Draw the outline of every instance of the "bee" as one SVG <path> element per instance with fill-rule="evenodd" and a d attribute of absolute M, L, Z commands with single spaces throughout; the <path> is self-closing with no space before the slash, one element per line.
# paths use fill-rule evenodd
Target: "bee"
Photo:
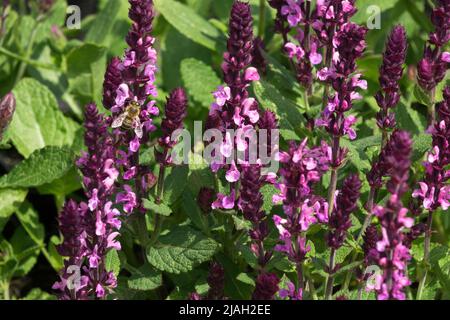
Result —
<path fill-rule="evenodd" d="M 130 130 L 134 129 L 135 134 L 136 132 L 137 137 L 141 139 L 143 136 L 143 131 L 141 122 L 139 117 L 141 109 L 141 105 L 135 101 L 131 101 L 125 106 L 125 111 L 114 120 L 112 124 L 112 128 L 121 128 L 125 130 Z"/>

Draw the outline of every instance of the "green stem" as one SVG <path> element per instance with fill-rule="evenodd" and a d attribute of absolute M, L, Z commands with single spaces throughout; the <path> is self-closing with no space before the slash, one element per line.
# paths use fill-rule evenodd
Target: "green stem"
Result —
<path fill-rule="evenodd" d="M 4 54 L 6 56 L 16 60 L 21 61 L 21 62 L 32 66 L 38 68 L 49 70 L 62 72 L 63 71 L 50 64 L 47 64 L 36 61 L 16 54 L 2 47 L 0 47 L 0 53 Z"/>
<path fill-rule="evenodd" d="M 336 192 L 337 187 L 338 171 L 338 167 L 332 167 L 331 172 L 331 176 L 329 189 L 328 194 L 329 216 L 331 217 L 334 207 L 335 194 Z M 340 145 L 340 137 L 336 135 L 333 139 L 332 144 L 332 159 L 333 165 L 336 163 L 339 155 Z"/>
<path fill-rule="evenodd" d="M 426 229 L 424 245 L 424 253 L 423 264 L 425 269 L 421 277 L 419 282 L 419 286 L 417 292 L 416 300 L 421 300 L 422 295 L 426 280 L 428 271 L 429 257 L 430 253 L 431 237 L 432 231 L 433 213 L 431 210 L 428 215 Z"/>
<path fill-rule="evenodd" d="M 308 113 L 310 109 L 309 98 L 309 94 L 307 90 L 305 90 L 304 95 L 304 99 L 305 109 L 306 113 Z"/>
<path fill-rule="evenodd" d="M 265 20 L 266 8 L 265 4 L 266 0 L 260 0 L 259 11 L 259 22 L 258 31 L 258 35 L 261 39 L 264 35 L 265 27 Z"/>
<path fill-rule="evenodd" d="M 336 250 L 333 248 L 331 251 L 329 263 L 329 272 L 326 283 L 325 300 L 331 300 L 332 295 L 333 291 L 334 278 L 333 271 L 334 273 L 336 254 Z"/>
<path fill-rule="evenodd" d="M 40 22 L 40 18 L 38 17 L 35 22 L 34 26 L 29 39 L 28 40 L 28 44 L 25 53 L 25 59 L 30 59 L 32 52 L 37 32 Z M 23 76 L 26 70 L 27 64 L 27 62 L 23 61 L 22 61 L 19 66 L 18 72 L 17 72 L 14 85 L 16 85 L 20 80 Z"/>
<path fill-rule="evenodd" d="M 313 300 L 318 300 L 318 297 L 314 286 L 314 282 L 312 278 L 307 275 L 305 275 L 306 281 L 310 295 L 311 296 Z"/>
<path fill-rule="evenodd" d="M 165 165 L 161 164 L 158 178 L 157 187 L 156 202 L 157 204 L 161 203 L 164 190 L 165 172 Z M 154 245 L 158 238 L 162 228 L 163 220 L 162 216 L 158 214 L 155 215 L 154 226 L 154 230 L 150 240 L 150 245 Z"/>
<path fill-rule="evenodd" d="M 332 213 L 334 208 L 334 200 L 337 187 L 337 179 L 338 173 L 337 168 L 333 168 L 332 167 L 330 184 L 328 192 L 329 215 L 330 217 Z"/>
<path fill-rule="evenodd" d="M 367 228 L 372 220 L 373 215 L 372 210 L 373 212 L 374 201 L 375 203 L 376 188 L 371 188 L 369 194 L 369 196 L 367 204 L 367 215 L 363 224 L 360 230 L 356 239 L 356 243 L 359 244 Z M 344 291 L 348 289 L 351 279 L 353 273 L 353 269 L 352 269 L 347 272 L 342 289 Z M 351 263 L 355 262 L 358 255 L 358 253 L 354 252 L 351 259 Z"/>

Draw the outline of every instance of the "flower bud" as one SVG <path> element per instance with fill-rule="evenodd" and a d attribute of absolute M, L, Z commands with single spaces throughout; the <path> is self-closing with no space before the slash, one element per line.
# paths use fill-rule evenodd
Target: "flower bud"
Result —
<path fill-rule="evenodd" d="M 14 96 L 12 93 L 8 93 L 0 102 L 0 140 L 2 139 L 2 135 L 3 135 L 12 119 L 14 112 L 16 108 L 16 101 Z"/>

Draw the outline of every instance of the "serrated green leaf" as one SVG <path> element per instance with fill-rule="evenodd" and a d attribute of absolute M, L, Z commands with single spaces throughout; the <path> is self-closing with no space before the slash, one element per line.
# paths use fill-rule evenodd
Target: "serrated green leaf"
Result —
<path fill-rule="evenodd" d="M 56 146 L 71 145 L 75 137 L 75 133 L 78 129 L 79 125 L 69 118 L 65 117 L 59 109 L 57 101 L 51 92 L 44 86 L 35 80 L 26 78 L 20 81 L 13 91 L 16 98 L 16 110 L 9 128 L 8 133 L 14 145 L 23 156 L 27 158 L 36 150 L 48 146 Z"/>
<path fill-rule="evenodd" d="M 160 272 L 155 271 L 150 265 L 146 264 L 138 269 L 133 270 L 132 276 L 128 280 L 128 287 L 131 289 L 144 291 L 153 290 L 157 288 L 162 285 L 162 276 Z"/>
<path fill-rule="evenodd" d="M 74 155 L 70 148 L 64 147 L 60 148 L 58 147 L 50 146 L 35 151 L 29 158 L 24 160 L 17 165 L 6 175 L 0 178 L 0 188 L 11 187 L 36 187 L 53 181 L 65 175 L 74 165 Z"/>
<path fill-rule="evenodd" d="M 201 61 L 194 58 L 189 58 L 182 61 L 180 69 L 184 85 L 188 92 L 194 99 L 196 101 L 200 102 L 204 107 L 209 107 L 213 99 L 212 97 L 212 93 L 221 83 L 221 81 L 213 69 Z"/>
<path fill-rule="evenodd" d="M 195 42 L 213 51 L 219 51 L 222 46 L 223 40 L 219 31 L 207 21 L 190 8 L 182 3 L 171 0 L 154 0 L 155 7 L 172 26 L 185 36 Z"/>
<path fill-rule="evenodd" d="M 157 204 L 154 201 L 154 199 L 143 199 L 143 204 L 144 208 L 148 209 L 153 213 L 155 213 L 164 216 L 170 216 L 172 212 L 171 208 L 164 204 L 163 203 Z"/>
<path fill-rule="evenodd" d="M 171 273 L 177 273 L 187 272 L 193 269 L 195 265 L 205 262 L 212 258 L 218 247 L 218 243 L 198 232 L 186 226 L 176 227 L 167 234 L 160 237 L 158 244 L 148 249 L 147 256 L 148 261 L 157 269 Z"/>

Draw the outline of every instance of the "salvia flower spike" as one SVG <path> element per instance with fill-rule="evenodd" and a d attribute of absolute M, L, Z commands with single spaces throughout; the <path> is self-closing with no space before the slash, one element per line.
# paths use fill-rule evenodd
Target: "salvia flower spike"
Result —
<path fill-rule="evenodd" d="M 116 202 L 123 204 L 125 213 L 131 214 L 136 209 L 143 211 L 140 203 L 140 199 L 150 187 L 145 178 L 149 171 L 139 164 L 139 155 L 140 145 L 149 140 L 149 134 L 156 129 L 153 123 L 153 117 L 159 114 L 159 110 L 156 106 L 156 102 L 150 97 L 157 97 L 155 79 L 157 56 L 156 51 L 153 47 L 155 40 L 151 35 L 154 15 L 152 0 L 129 0 L 130 5 L 129 16 L 133 22 L 126 38 L 128 46 L 122 59 L 114 58 L 110 61 L 105 74 L 103 89 L 103 101 L 105 108 L 110 109 L 112 113 L 111 123 L 114 128 L 116 144 L 120 146 L 118 166 L 123 174 L 122 178 L 126 182 L 122 192 L 118 194 Z M 134 189 L 131 185 L 132 180 L 136 181 Z"/>
<path fill-rule="evenodd" d="M 231 10 L 229 24 L 229 38 L 227 42 L 227 52 L 224 53 L 222 67 L 223 75 L 226 86 L 220 86 L 213 94 L 215 101 L 211 106 L 207 122 L 207 129 L 215 128 L 221 131 L 224 139 L 220 148 L 221 161 L 212 163 L 211 168 L 215 173 L 223 167 L 226 171 L 226 179 L 231 185 L 230 189 L 234 190 L 234 186 L 241 178 L 240 164 L 232 158 L 230 164 L 224 164 L 224 160 L 230 157 L 235 149 L 245 153 L 248 149 L 248 143 L 245 138 L 245 133 L 249 130 L 256 129 L 260 118 L 260 112 L 258 102 L 253 98 L 249 96 L 248 88 L 251 83 L 260 79 L 258 70 L 251 66 L 254 52 L 253 21 L 249 4 L 241 1 L 235 1 Z M 212 205 L 212 209 L 233 209 L 236 204 L 236 193 L 232 191 L 229 195 L 219 193 L 216 201 Z M 228 128 L 236 130 L 235 141 L 232 141 L 230 133 L 225 132 Z M 242 161 L 247 162 L 248 158 Z"/>
<path fill-rule="evenodd" d="M 121 227 L 120 212 L 115 208 L 110 200 L 115 191 L 115 183 L 120 173 L 115 168 L 115 150 L 112 138 L 108 130 L 107 121 L 98 111 L 94 104 L 88 104 L 85 111 L 85 143 L 87 150 L 76 163 L 83 175 L 83 184 L 88 202 L 77 203 L 71 200 L 66 203 L 60 215 L 60 229 L 65 241 L 57 248 L 60 254 L 68 257 L 63 270 L 60 275 L 60 281 L 54 284 L 53 288 L 58 291 L 59 299 L 103 299 L 116 285 L 116 279 L 114 274 L 106 269 L 105 262 L 106 254 L 111 250 L 120 250 L 121 246 L 117 238 Z M 75 280 L 71 277 L 74 273 L 80 276 Z"/>
<path fill-rule="evenodd" d="M 376 249 L 378 253 L 375 257 L 376 261 L 382 272 L 376 276 L 376 283 L 367 287 L 370 289 L 375 289 L 377 294 L 377 298 L 381 300 L 393 299 L 398 300 L 403 300 L 406 298 L 405 287 L 409 286 L 411 282 L 408 278 L 406 267 L 408 262 L 411 258 L 410 251 L 406 244 L 406 239 L 405 230 L 413 226 L 414 219 L 407 216 L 408 210 L 403 207 L 401 198 L 408 189 L 409 170 L 411 165 L 412 141 L 409 134 L 403 131 L 395 131 L 388 142 L 389 147 L 392 151 L 387 160 L 389 162 L 392 169 L 389 175 L 390 178 L 387 184 L 387 190 L 391 194 L 385 206 L 375 206 L 374 211 L 381 225 L 381 238 L 376 244 Z"/>
<path fill-rule="evenodd" d="M 397 25 L 392 31 L 387 41 L 382 64 L 380 68 L 380 75 L 379 79 L 381 90 L 377 93 L 376 98 L 377 102 L 381 109 L 377 116 L 377 124 L 383 132 L 383 140 L 387 139 L 387 131 L 396 127 L 395 115 L 391 110 L 396 106 L 400 99 L 401 94 L 399 84 L 403 74 L 403 65 L 406 59 L 407 45 L 406 31 L 403 26 Z M 386 141 L 383 141 L 382 145 L 384 145 Z"/>

